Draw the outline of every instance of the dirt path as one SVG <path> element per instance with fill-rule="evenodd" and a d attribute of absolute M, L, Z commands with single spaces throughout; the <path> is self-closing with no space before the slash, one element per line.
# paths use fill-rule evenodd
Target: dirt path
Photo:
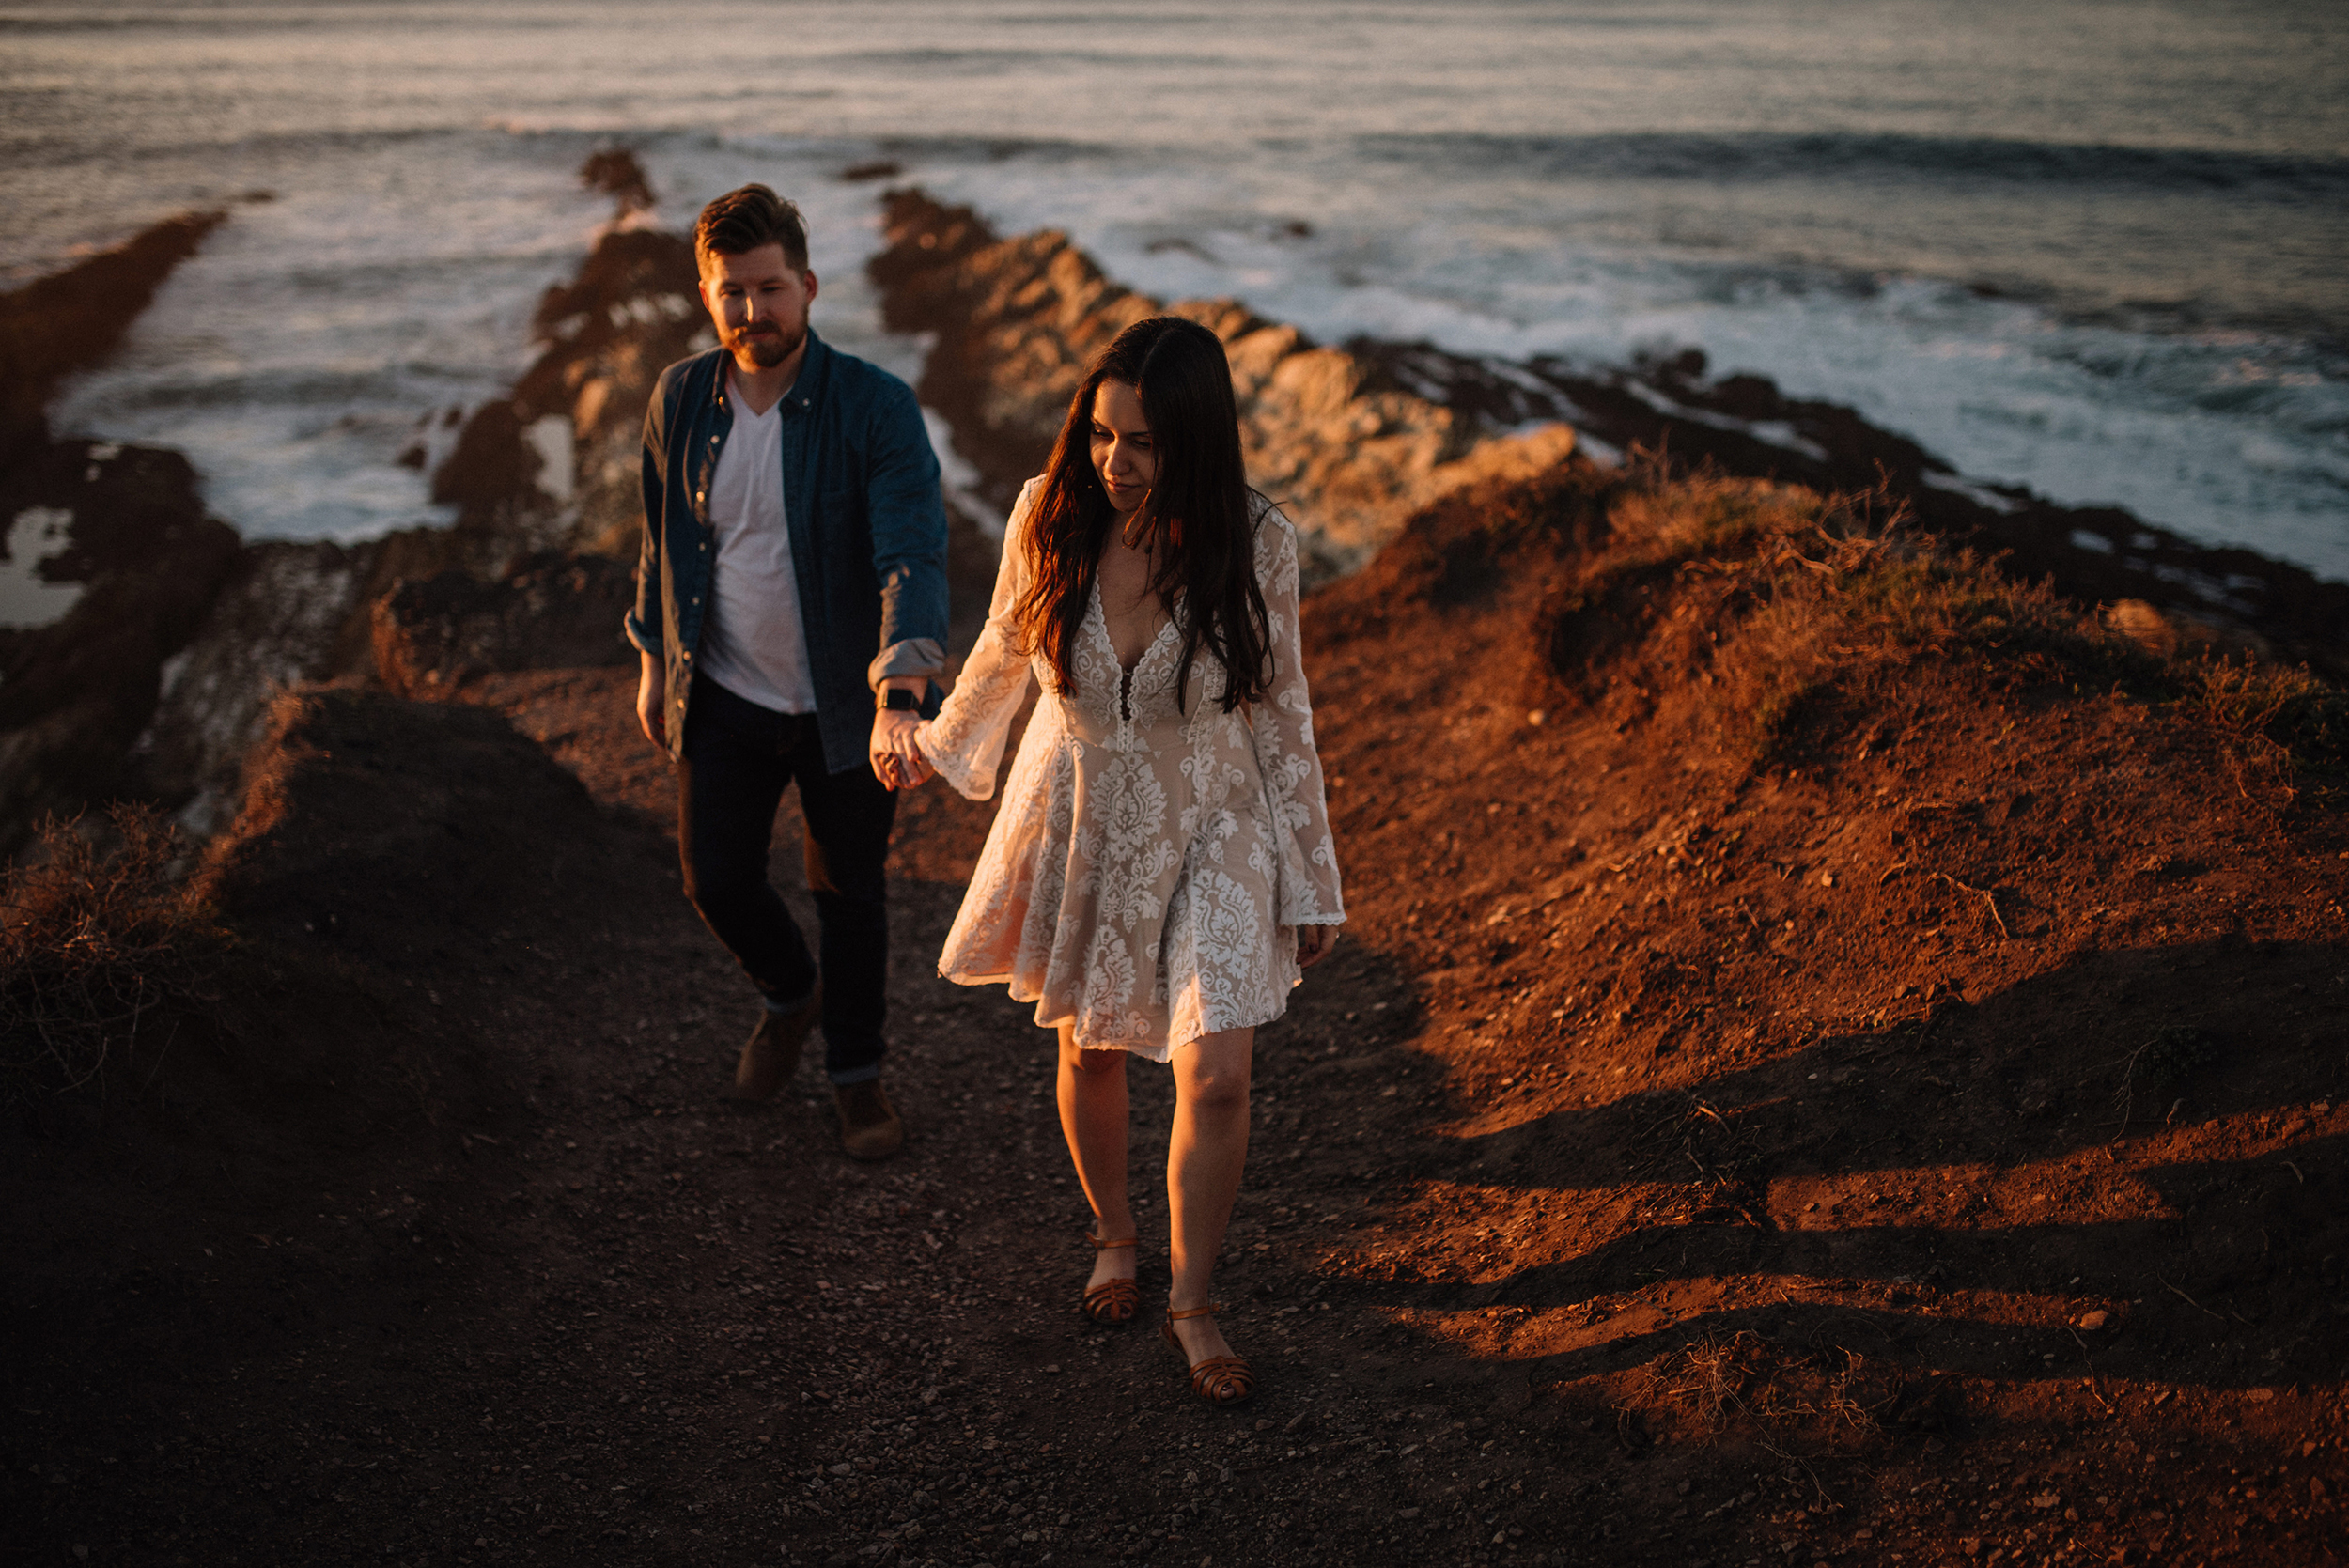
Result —
<path fill-rule="evenodd" d="M 469 1041 L 414 1063 L 443 1121 L 357 1146 L 221 1154 L 208 1129 L 137 1120 L 52 1126 L 16 1146 L 16 1281 L 7 1494 L 35 1560 L 190 1562 L 358 1560 L 1089 1560 L 1162 1551 L 1251 1560 L 1272 1526 L 1307 1558 L 1333 1557 L 1366 1529 L 1354 1500 L 1328 1491 L 1341 1447 L 1375 1430 L 1424 1453 L 1470 1452 L 1469 1436 L 1525 1405 L 1526 1386 L 1452 1357 L 1410 1356 L 1407 1376 L 1362 1377 L 1376 1327 L 1358 1294 L 1320 1273 L 1329 1248 L 1367 1219 L 1368 1125 L 1312 1133 L 1315 1107 L 1362 1084 L 1362 1061 L 1320 1041 L 1331 1009 L 1383 984 L 1359 952 L 1332 968 L 1324 1001 L 1267 1042 L 1259 1153 L 1222 1284 L 1269 1386 L 1245 1413 L 1206 1410 L 1147 1325 L 1094 1330 L 1072 1309 L 1090 1255 L 1049 1094 L 1050 1040 L 1001 995 L 953 988 L 928 973 L 959 890 L 907 877 L 897 891 L 894 1084 L 917 1136 L 900 1160 L 863 1169 L 837 1157 L 829 1106 L 812 1070 L 774 1107 L 739 1113 L 717 1101 L 747 1015 L 727 967 L 677 896 L 669 845 L 635 819 L 658 776 L 629 750 L 621 679 L 600 672 L 512 677 L 504 698 L 520 725 L 612 791 L 602 812 L 549 810 L 499 861 L 535 861 L 556 839 L 593 881 L 516 876 L 505 906 L 461 897 L 459 917 L 426 931 L 407 918 L 437 896 L 425 874 L 373 921 L 328 910 L 343 948 L 375 947 L 346 979 L 396 1009 L 397 1032 Z M 298 871 L 271 884 L 281 941 L 319 939 L 322 864 L 359 877 L 346 821 L 271 852 Z M 1163 1201 L 1147 1178 L 1172 1107 L 1163 1073 L 1134 1077 L 1143 1225 L 1162 1245 Z M 967 856 L 979 815 L 934 795 L 906 843 Z M 372 712 L 303 743 L 348 758 L 362 734 L 385 753 L 419 744 Z M 296 775 L 292 815 L 350 789 L 348 774 Z M 375 856 L 418 865 L 409 838 Z"/>

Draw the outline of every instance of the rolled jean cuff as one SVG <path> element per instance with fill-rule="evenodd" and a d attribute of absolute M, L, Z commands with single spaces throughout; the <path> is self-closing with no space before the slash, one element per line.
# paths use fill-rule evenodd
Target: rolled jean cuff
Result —
<path fill-rule="evenodd" d="M 862 1066 L 827 1072 L 828 1080 L 835 1087 L 844 1087 L 877 1080 L 881 1074 L 881 1064 L 877 1062 Z"/>

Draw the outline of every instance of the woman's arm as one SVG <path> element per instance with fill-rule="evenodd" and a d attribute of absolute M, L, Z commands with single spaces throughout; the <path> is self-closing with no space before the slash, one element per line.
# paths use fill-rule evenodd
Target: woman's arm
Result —
<path fill-rule="evenodd" d="M 1338 867 L 1327 810 L 1323 774 L 1315 743 L 1310 696 L 1301 659 L 1299 556 L 1293 525 L 1276 508 L 1267 513 L 1257 530 L 1256 564 L 1269 625 L 1274 676 L 1264 697 L 1251 711 L 1254 748 L 1278 821 L 1280 862 L 1276 882 L 1276 920 L 1299 929 L 1299 959 L 1308 963 L 1325 954 L 1335 932 L 1306 932 L 1306 927 L 1333 927 L 1345 920 Z"/>
<path fill-rule="evenodd" d="M 973 800 L 989 799 L 1010 725 L 1027 691 L 1032 667 L 1012 626 L 1012 613 L 1025 582 L 1025 536 L 1029 514 L 1040 491 L 1040 481 L 1032 480 L 1023 489 L 1006 527 L 997 579 L 987 621 L 938 717 L 914 728 L 913 741 L 922 760 L 941 773 L 957 792 Z"/>

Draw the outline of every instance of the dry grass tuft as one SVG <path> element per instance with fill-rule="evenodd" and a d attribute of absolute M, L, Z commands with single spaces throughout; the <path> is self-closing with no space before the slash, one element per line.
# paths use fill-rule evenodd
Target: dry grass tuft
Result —
<path fill-rule="evenodd" d="M 10 869 L 0 884 L 0 1101 L 21 1103 L 82 1088 L 142 1058 L 159 1066 L 174 1007 L 209 1001 L 203 981 L 227 937 L 177 877 L 189 850 L 179 831 L 143 806 L 117 805 L 102 825 L 53 819 L 41 827 L 38 861 Z"/>
<path fill-rule="evenodd" d="M 1647 1368 L 1635 1403 L 1707 1441 L 1732 1435 L 1750 1439 L 1779 1456 L 1797 1461 L 1797 1441 L 1840 1450 L 1881 1440 L 1902 1400 L 1904 1386 L 1896 1369 L 1838 1344 L 1805 1351 L 1743 1329 L 1726 1339 L 1706 1336 L 1657 1359 Z"/>
<path fill-rule="evenodd" d="M 2338 807 L 2349 794 L 2349 695 L 2302 667 L 2291 667 L 2218 656 L 2173 663 L 2180 697 L 2230 742 L 2237 789 L 2249 797 L 2254 780 L 2273 787 L 2287 805 L 2308 791 L 2320 807 Z"/>

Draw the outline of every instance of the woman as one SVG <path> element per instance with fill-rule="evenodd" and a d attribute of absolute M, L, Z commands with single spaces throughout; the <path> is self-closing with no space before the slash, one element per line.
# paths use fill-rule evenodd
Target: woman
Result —
<path fill-rule="evenodd" d="M 912 731 L 895 764 L 908 783 L 937 770 L 968 798 L 985 800 L 1032 671 L 1046 689 L 1009 773 L 1004 800 L 941 959 L 941 973 L 964 985 L 1005 983 L 1059 1038 L 1058 1105 L 1076 1170 L 1096 1217 L 1096 1264 L 1082 1304 L 1098 1322 L 1133 1316 L 1136 1233 L 1127 1188 L 1128 1056 L 1173 1063 L 1177 1095 L 1168 1163 L 1172 1281 L 1164 1335 L 1185 1357 L 1195 1390 L 1219 1405 L 1248 1398 L 1253 1379 L 1214 1322 L 1209 1282 L 1245 1164 L 1253 1028 L 1280 1016 L 1301 970 L 1330 952 L 1344 913 L 1299 645 L 1297 539 L 1286 518 L 1246 486 L 1228 366 L 1218 337 L 1194 322 L 1161 317 L 1128 326 L 1096 362 L 1073 400 L 1046 473 L 1026 485 L 1011 516 L 988 620 L 940 716 Z"/>

